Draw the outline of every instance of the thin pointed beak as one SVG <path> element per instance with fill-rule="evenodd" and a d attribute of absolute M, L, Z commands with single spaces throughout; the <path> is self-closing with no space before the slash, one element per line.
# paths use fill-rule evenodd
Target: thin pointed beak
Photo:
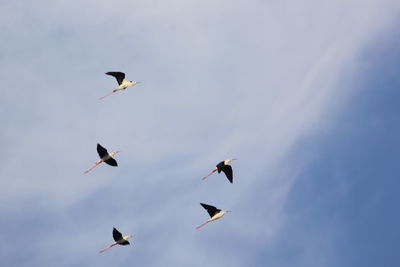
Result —
<path fill-rule="evenodd" d="M 237 160 L 237 158 L 233 158 L 232 160 Z"/>

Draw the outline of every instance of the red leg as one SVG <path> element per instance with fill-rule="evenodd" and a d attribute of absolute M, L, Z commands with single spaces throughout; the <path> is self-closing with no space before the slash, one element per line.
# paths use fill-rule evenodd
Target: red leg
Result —
<path fill-rule="evenodd" d="M 210 221 L 207 221 L 203 223 L 196 227 L 195 229 L 199 229 L 208 223 Z"/>
<path fill-rule="evenodd" d="M 115 88 L 113 91 L 99 98 L 100 100 L 105 98 L 111 95 L 117 91 Z"/>
<path fill-rule="evenodd" d="M 102 253 L 114 246 L 117 244 L 114 243 L 109 246 L 105 248 L 98 252 L 101 253 Z"/>
<path fill-rule="evenodd" d="M 101 163 L 96 162 L 96 164 L 84 172 L 84 174 L 86 174 L 92 170 L 100 164 Z"/>
<path fill-rule="evenodd" d="M 207 176 L 205 176 L 202 178 L 203 180 L 207 178 L 211 175 L 216 171 L 217 171 L 217 169 L 213 169 Z"/>

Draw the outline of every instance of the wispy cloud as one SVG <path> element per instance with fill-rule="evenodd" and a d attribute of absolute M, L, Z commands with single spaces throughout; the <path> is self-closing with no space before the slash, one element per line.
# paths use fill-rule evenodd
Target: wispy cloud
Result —
<path fill-rule="evenodd" d="M 8 218 L 1 226 L 14 228 L 6 237 L 13 242 L 8 248 L 2 245 L 2 258 L 15 262 L 19 243 L 9 235 L 26 236 L 31 243 L 21 265 L 47 265 L 70 266 L 74 264 L 104 266 L 114 263 L 136 263 L 157 266 L 244 266 L 260 243 L 274 242 L 287 216 L 284 207 L 293 182 L 302 165 L 289 162 L 288 152 L 305 135 L 324 123 L 324 115 L 338 109 L 337 100 L 348 98 L 356 88 L 338 86 L 358 71 L 357 55 L 376 34 L 387 29 L 400 9 L 394 1 L 362 1 L 322 3 L 315 1 L 287 2 L 239 1 L 234 3 L 220 0 L 197 3 L 184 1 L 113 1 L 84 1 L 79 4 L 60 1 L 44 1 L 23 5 L 8 2 L 1 12 L 0 25 L 5 29 L 2 33 L 2 72 L 6 74 L 3 85 L 2 115 L 3 125 L 0 199 L 3 204 L 1 210 Z M 134 248 L 124 248 L 98 257 L 96 250 L 110 242 L 113 225 L 134 234 Z M 114 70 L 126 71 L 128 77 L 144 82 L 101 102 L 97 98 L 115 87 L 115 81 L 102 73 Z M 82 175 L 83 171 L 97 160 L 95 146 L 98 141 L 111 150 L 121 150 L 117 157 L 120 166 L 116 169 L 102 165 L 88 175 Z M 239 158 L 234 164 L 235 180 L 233 185 L 227 184 L 225 178 L 215 175 L 206 181 L 200 180 L 217 162 L 231 156 Z M 234 211 L 198 232 L 192 228 L 207 217 L 198 202 L 208 202 Z M 24 227 L 28 233 L 18 232 Z"/>

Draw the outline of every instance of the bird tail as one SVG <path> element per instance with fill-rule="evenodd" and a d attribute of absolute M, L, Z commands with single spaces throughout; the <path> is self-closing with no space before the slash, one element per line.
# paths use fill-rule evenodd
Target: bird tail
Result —
<path fill-rule="evenodd" d="M 90 168 L 83 173 L 86 174 L 92 170 L 100 164 L 98 163 L 97 163 Z"/>
<path fill-rule="evenodd" d="M 112 244 L 107 247 L 99 251 L 99 253 L 102 253 L 109 249 L 115 245 L 117 244 Z"/>
<path fill-rule="evenodd" d="M 197 226 L 195 229 L 199 229 L 208 223 L 210 221 L 205 221 L 205 222 Z"/>
<path fill-rule="evenodd" d="M 211 175 L 216 171 L 217 171 L 217 169 L 213 169 L 210 173 L 202 178 L 202 180 L 206 179 L 207 178 Z"/>
<path fill-rule="evenodd" d="M 117 91 L 115 88 L 114 90 L 107 94 L 99 98 L 101 100 L 111 95 Z"/>

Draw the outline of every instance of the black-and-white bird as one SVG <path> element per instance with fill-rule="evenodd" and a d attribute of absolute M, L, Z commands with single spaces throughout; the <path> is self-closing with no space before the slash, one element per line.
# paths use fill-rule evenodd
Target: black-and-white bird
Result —
<path fill-rule="evenodd" d="M 115 228 L 113 228 L 113 237 L 114 241 L 112 244 L 98 252 L 101 253 L 102 253 L 107 250 L 116 245 L 130 245 L 128 239 L 132 237 L 132 235 L 121 236 L 123 235 Z"/>
<path fill-rule="evenodd" d="M 129 81 L 125 79 L 125 73 L 121 72 L 108 72 L 104 74 L 110 75 L 116 78 L 117 81 L 119 86 L 115 89 L 106 95 L 103 96 L 99 99 L 102 99 L 109 96 L 114 93 L 121 90 L 125 90 L 127 87 L 136 85 L 137 84 L 141 82 L 133 81 Z"/>
<path fill-rule="evenodd" d="M 201 207 L 202 205 L 204 209 L 206 209 L 210 216 L 210 217 L 208 220 L 196 227 L 196 229 L 198 229 L 202 227 L 208 223 L 212 221 L 216 220 L 222 217 L 227 213 L 231 211 L 225 210 L 221 210 L 216 208 L 216 207 L 202 203 L 200 203 Z"/>
<path fill-rule="evenodd" d="M 237 160 L 234 158 L 229 158 L 217 164 L 215 168 L 207 175 L 203 177 L 203 180 L 207 178 L 216 171 L 218 171 L 219 174 L 221 171 L 224 172 L 227 178 L 230 182 L 231 183 L 233 183 L 233 172 L 232 167 L 228 164 L 234 160 Z"/>
<path fill-rule="evenodd" d="M 117 151 L 109 153 L 108 152 L 106 149 L 99 144 L 97 144 L 97 151 L 100 158 L 93 166 L 84 172 L 85 174 L 89 172 L 96 167 L 101 163 L 104 162 L 111 166 L 117 167 L 118 165 L 116 161 L 113 157 L 115 155 L 120 152 L 118 151 Z"/>

